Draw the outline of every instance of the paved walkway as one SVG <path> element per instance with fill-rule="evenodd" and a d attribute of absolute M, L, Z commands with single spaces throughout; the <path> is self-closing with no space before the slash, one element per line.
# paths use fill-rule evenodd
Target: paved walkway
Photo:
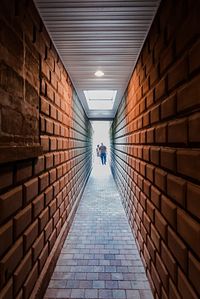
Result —
<path fill-rule="evenodd" d="M 70 231 L 66 239 L 44 298 L 72 298 L 77 299 L 81 298 L 96 299 L 153 299 L 140 257 L 123 208 L 120 200 L 120 196 L 118 192 L 108 166 L 101 166 L 97 161 L 95 167 L 86 187 Z"/>

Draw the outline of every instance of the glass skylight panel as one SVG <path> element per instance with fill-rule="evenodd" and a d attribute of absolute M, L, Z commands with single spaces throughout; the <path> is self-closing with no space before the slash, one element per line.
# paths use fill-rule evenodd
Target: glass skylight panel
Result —
<path fill-rule="evenodd" d="M 114 102 L 112 101 L 107 101 L 101 100 L 103 101 L 95 100 L 92 100 L 88 101 L 88 103 L 89 109 L 94 110 L 111 110 L 113 107 Z"/>
<path fill-rule="evenodd" d="M 94 110 L 112 110 L 113 108 L 114 102 L 116 95 L 117 91 L 115 90 L 86 90 L 84 92 L 87 102 L 89 109 Z"/>

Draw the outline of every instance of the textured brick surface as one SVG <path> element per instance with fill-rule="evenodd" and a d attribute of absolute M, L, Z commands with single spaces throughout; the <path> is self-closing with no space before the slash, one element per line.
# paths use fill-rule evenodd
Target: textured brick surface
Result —
<path fill-rule="evenodd" d="M 200 60 L 198 55 L 199 47 L 199 39 L 198 16 L 199 5 L 198 1 L 168 1 L 162 1 L 146 40 L 127 88 L 125 100 L 122 101 L 119 107 L 111 129 L 112 149 L 112 171 L 123 198 L 124 207 L 140 248 L 141 254 L 155 298 L 165 298 L 174 299 L 199 297 L 199 289 L 194 275 L 198 276 L 200 256 L 199 237 L 200 224 L 199 203 L 200 160 L 199 139 L 200 121 L 199 117 L 200 91 Z M 138 167 L 145 163 L 145 167 Z"/>
<path fill-rule="evenodd" d="M 32 159 L 27 157 L 24 149 L 22 155 L 13 154 L 15 162 L 1 164 L 0 177 L 0 298 L 30 298 L 32 292 L 36 282 L 40 280 L 40 275 L 57 239 L 61 237 L 61 230 L 66 221 L 71 223 L 73 214 L 69 214 L 76 206 L 81 193 L 91 169 L 91 127 L 75 92 L 69 77 L 52 43 L 32 1 L 18 3 L 14 1 L 3 1 L 1 3 L 1 16 L 0 27 L 4 28 L 0 33 L 0 92 L 1 96 L 0 117 L 2 123 L 0 131 L 1 143 L 27 145 L 42 144 L 42 149 L 39 157 Z M 1 149 L 0 160 L 3 152 Z"/>

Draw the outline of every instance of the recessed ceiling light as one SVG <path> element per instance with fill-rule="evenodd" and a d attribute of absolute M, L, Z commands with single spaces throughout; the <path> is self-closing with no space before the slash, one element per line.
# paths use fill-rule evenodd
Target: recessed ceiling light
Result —
<path fill-rule="evenodd" d="M 104 74 L 101 70 L 99 70 L 95 72 L 95 76 L 97 77 L 101 77 L 105 75 Z"/>

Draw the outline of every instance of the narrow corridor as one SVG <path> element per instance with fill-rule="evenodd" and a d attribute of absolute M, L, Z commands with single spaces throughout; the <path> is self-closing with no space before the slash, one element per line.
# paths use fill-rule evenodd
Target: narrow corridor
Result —
<path fill-rule="evenodd" d="M 93 171 L 85 190 L 78 209 L 71 229 L 66 239 L 44 298 L 87 298 L 92 299 L 96 298 L 109 299 L 113 298 L 116 299 L 149 299 L 153 298 L 150 289 L 140 257 L 121 202 L 120 196 L 108 166 L 103 166 L 99 165 L 97 160 L 97 165 Z"/>
<path fill-rule="evenodd" d="M 200 299 L 200 54 L 200 0 L 58 0 L 1 0 L 0 11 L 0 259 L 0 299 L 121 299 Z M 97 168 L 93 168 L 93 156 L 98 154 L 97 147 L 106 144 L 109 164 L 103 167 L 97 159 Z"/>

